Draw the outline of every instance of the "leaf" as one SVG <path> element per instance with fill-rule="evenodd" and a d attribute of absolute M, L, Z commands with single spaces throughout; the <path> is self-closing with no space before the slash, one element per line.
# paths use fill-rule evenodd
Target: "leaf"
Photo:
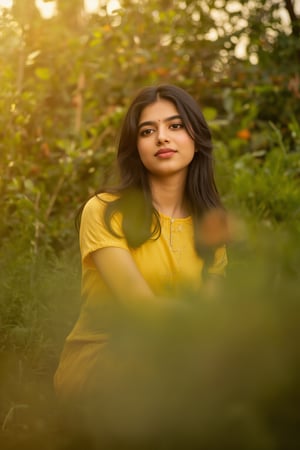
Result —
<path fill-rule="evenodd" d="M 40 68 L 35 69 L 35 75 L 40 79 L 45 81 L 50 79 L 50 70 L 48 68 L 44 67 L 40 67 Z"/>
<path fill-rule="evenodd" d="M 34 64 L 36 58 L 40 55 L 41 51 L 39 50 L 37 50 L 32 52 L 27 56 L 26 63 L 27 66 Z"/>
<path fill-rule="evenodd" d="M 24 188 L 25 186 L 26 191 L 33 192 L 35 191 L 35 188 L 33 182 L 29 179 L 25 179 L 24 184 Z"/>
<path fill-rule="evenodd" d="M 209 121 L 214 120 L 217 116 L 217 110 L 214 108 L 210 107 L 207 107 L 203 108 L 203 114 L 207 121 Z"/>

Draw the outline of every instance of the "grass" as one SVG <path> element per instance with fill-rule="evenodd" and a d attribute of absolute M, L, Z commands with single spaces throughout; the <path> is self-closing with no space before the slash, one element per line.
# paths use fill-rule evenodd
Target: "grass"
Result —
<path fill-rule="evenodd" d="M 15 241 L 13 245 L 3 246 L 1 254 L 0 299 L 0 435 L 1 448 L 19 448 L 22 442 L 22 448 L 39 448 L 34 442 L 39 440 L 38 436 L 44 436 L 55 429 L 56 413 L 55 401 L 53 393 L 52 380 L 64 339 L 74 322 L 79 309 L 80 271 L 78 256 L 74 249 L 56 257 L 47 252 L 33 255 L 30 249 Z M 50 441 L 42 446 L 52 448 L 54 432 Z"/>
<path fill-rule="evenodd" d="M 300 389 L 299 375 L 300 369 L 300 313 L 299 294 L 300 240 L 296 230 L 279 230 L 275 232 L 259 225 L 249 232 L 247 241 L 237 242 L 229 248 L 230 266 L 225 284 L 214 300 L 183 295 L 183 301 L 165 309 L 163 314 L 154 317 L 142 308 L 134 313 L 123 310 L 116 311 L 115 324 L 111 324 L 113 337 L 109 349 L 117 370 L 95 372 L 99 386 L 98 395 L 82 406 L 78 421 L 72 416 L 73 422 L 67 431 L 61 419 L 63 412 L 53 393 L 52 379 L 64 338 L 70 329 L 78 313 L 79 271 L 78 257 L 74 251 L 66 252 L 58 258 L 40 254 L 37 259 L 25 252 L 16 251 L 16 257 L 8 264 L 2 264 L 1 281 L 0 444 L 3 449 L 43 449 L 47 450 L 106 449 L 224 449 L 296 450 L 300 442 L 300 415 L 299 411 Z"/>

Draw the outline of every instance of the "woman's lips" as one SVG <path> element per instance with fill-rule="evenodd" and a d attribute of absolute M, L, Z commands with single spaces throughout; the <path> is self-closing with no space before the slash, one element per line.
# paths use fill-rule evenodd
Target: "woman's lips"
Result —
<path fill-rule="evenodd" d="M 172 149 L 166 148 L 165 149 L 161 149 L 155 153 L 155 157 L 157 157 L 162 158 L 162 159 L 171 157 L 176 151 Z"/>

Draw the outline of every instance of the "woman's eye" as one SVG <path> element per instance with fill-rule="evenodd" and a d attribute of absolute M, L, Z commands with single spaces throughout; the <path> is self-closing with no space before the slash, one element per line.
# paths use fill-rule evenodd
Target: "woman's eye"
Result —
<path fill-rule="evenodd" d="M 170 128 L 173 129 L 179 129 L 184 128 L 184 127 L 183 123 L 175 123 L 171 124 Z"/>
<path fill-rule="evenodd" d="M 153 130 L 154 129 L 145 129 L 140 132 L 140 136 L 147 136 L 151 134 L 152 134 Z"/>

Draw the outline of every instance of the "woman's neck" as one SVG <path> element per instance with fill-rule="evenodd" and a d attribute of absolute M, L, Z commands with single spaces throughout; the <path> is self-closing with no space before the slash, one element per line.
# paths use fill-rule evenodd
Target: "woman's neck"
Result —
<path fill-rule="evenodd" d="M 168 178 L 156 178 L 150 177 L 149 180 L 152 198 L 153 205 L 157 211 L 167 216 L 174 218 L 181 218 L 186 217 L 190 214 L 187 202 L 185 198 L 185 183 L 183 180 L 179 180 L 177 176 L 172 179 Z"/>

